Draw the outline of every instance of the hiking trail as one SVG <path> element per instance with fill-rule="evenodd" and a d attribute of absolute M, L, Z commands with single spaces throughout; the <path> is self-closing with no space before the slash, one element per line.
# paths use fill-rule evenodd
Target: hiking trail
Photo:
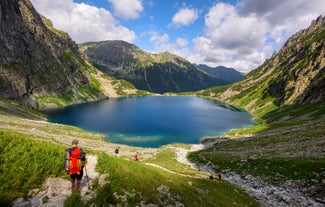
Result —
<path fill-rule="evenodd" d="M 42 185 L 41 189 L 32 189 L 29 193 L 32 197 L 27 200 L 20 198 L 16 199 L 13 203 L 14 207 L 64 207 L 64 203 L 67 198 L 71 195 L 71 183 L 69 179 L 60 177 L 56 177 L 54 178 L 47 178 Z M 96 167 L 98 158 L 94 155 L 87 155 L 87 163 L 84 169 L 84 175 L 81 181 L 81 190 L 80 194 L 83 200 L 88 200 L 95 196 L 95 192 L 88 188 L 87 179 L 88 177 L 89 186 L 91 187 L 94 180 L 99 177 L 99 173 L 96 171 Z"/>
<path fill-rule="evenodd" d="M 222 178 L 233 184 L 238 186 L 243 189 L 251 196 L 257 200 L 263 207 L 285 207 L 290 206 L 311 207 L 309 206 L 318 207 L 323 207 L 325 206 L 323 201 L 319 202 L 313 198 L 306 195 L 301 187 L 293 182 L 294 181 L 289 180 L 281 185 L 273 185 L 266 182 L 263 178 L 259 177 L 255 177 L 251 175 L 245 174 L 238 174 L 227 170 Z M 191 145 L 191 149 L 178 148 L 176 149 L 177 161 L 192 167 L 192 168 L 210 173 L 216 175 L 215 168 L 216 170 L 217 166 L 209 161 L 205 164 L 192 163 L 187 159 L 187 155 L 189 152 L 196 151 L 209 147 L 213 146 L 213 144 L 224 140 L 220 140 L 218 141 L 209 143 L 208 145 L 198 144 Z"/>

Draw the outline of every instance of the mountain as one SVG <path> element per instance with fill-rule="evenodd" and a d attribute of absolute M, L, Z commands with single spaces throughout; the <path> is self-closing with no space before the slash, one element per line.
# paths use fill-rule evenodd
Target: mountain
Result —
<path fill-rule="evenodd" d="M 195 91 L 206 88 L 218 85 L 224 85 L 230 82 L 226 81 L 203 72 L 187 61 L 185 59 L 167 52 L 155 54 L 151 54 L 143 51 L 134 45 L 123 41 L 102 41 L 104 42 L 86 43 L 80 46 L 89 60 L 99 67 L 102 71 L 118 79 L 124 79 L 130 82 L 138 89 L 145 90 L 156 93 L 173 92 Z"/>
<path fill-rule="evenodd" d="M 220 66 L 213 68 L 206 65 L 201 64 L 196 66 L 198 67 L 198 68 L 212 75 L 228 81 L 231 83 L 239 81 L 243 79 L 244 79 L 245 76 L 244 75 L 233 68 L 229 68 L 222 66 Z"/>
<path fill-rule="evenodd" d="M 62 106 L 68 104 L 96 100 L 113 94 L 104 89 L 109 87 L 114 88 L 112 78 L 102 76 L 98 70 L 87 62 L 78 51 L 78 47 L 66 33 L 55 29 L 49 20 L 39 15 L 34 8 L 29 0 L 5 0 L 0 2 L 0 96 L 7 99 L 20 103 L 33 108 L 42 108 Z M 103 87 L 104 83 L 108 86 Z M 112 89 L 115 95 L 115 89 Z"/>
<path fill-rule="evenodd" d="M 219 88 L 215 88 L 207 90 L 201 93 L 215 97 L 242 107 L 251 112 L 261 115 L 281 107 L 293 105 L 303 105 L 311 103 L 324 103 L 325 95 L 325 18 L 321 16 L 314 20 L 308 28 L 300 31 L 294 35 L 286 42 L 278 53 L 274 53 L 272 57 L 264 62 L 261 66 L 247 74 L 244 80 L 233 84 L 229 87 Z"/>
<path fill-rule="evenodd" d="M 325 202 L 325 191 L 324 187 L 325 171 L 325 138 L 325 17 L 321 16 L 313 21 L 309 27 L 298 32 L 288 39 L 278 53 L 274 53 L 272 57 L 247 75 L 244 80 L 235 83 L 228 86 L 216 87 L 201 91 L 196 94 L 219 99 L 245 109 L 253 114 L 254 120 L 259 124 L 245 128 L 232 130 L 225 135 L 228 139 L 221 139 L 209 148 L 188 154 L 188 156 L 193 163 L 208 164 L 213 168 L 223 169 L 227 172 L 237 172 L 242 179 L 235 179 L 235 184 L 243 187 L 258 199 L 262 206 L 323 206 Z M 283 195 L 291 199 L 286 199 L 273 193 L 275 188 L 280 188 Z"/>

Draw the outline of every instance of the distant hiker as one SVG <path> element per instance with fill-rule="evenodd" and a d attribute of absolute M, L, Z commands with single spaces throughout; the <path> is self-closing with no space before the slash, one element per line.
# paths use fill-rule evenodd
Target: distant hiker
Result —
<path fill-rule="evenodd" d="M 72 186 L 72 191 L 75 191 L 80 192 L 80 185 L 83 174 L 83 169 L 85 162 L 86 157 L 86 153 L 80 148 L 78 146 L 78 141 L 79 140 L 76 139 L 72 140 L 72 147 L 67 149 L 66 151 L 65 162 L 65 170 L 68 175 L 70 175 Z"/>
<path fill-rule="evenodd" d="M 218 173 L 218 178 L 220 182 L 223 175 L 221 171 Z"/>
<path fill-rule="evenodd" d="M 139 155 L 137 151 L 136 154 L 134 156 L 135 161 L 138 161 L 139 157 Z"/>
<path fill-rule="evenodd" d="M 214 180 L 215 178 L 213 174 L 211 172 L 209 178 L 209 179 Z"/>
<path fill-rule="evenodd" d="M 115 155 L 118 156 L 119 156 L 119 147 L 115 149 Z"/>

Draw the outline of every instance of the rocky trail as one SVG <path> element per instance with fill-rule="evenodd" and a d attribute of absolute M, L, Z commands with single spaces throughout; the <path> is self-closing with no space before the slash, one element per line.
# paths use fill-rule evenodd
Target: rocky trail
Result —
<path fill-rule="evenodd" d="M 14 207 L 64 207 L 64 202 L 71 194 L 71 183 L 69 179 L 61 178 L 48 178 L 42 185 L 41 189 L 34 189 L 30 191 L 31 198 L 27 200 L 20 198 L 16 199 L 13 204 Z M 99 178 L 99 174 L 96 170 L 97 161 L 97 157 L 93 155 L 87 155 L 87 164 L 84 170 L 84 175 L 81 182 L 81 190 L 80 195 L 84 200 L 88 200 L 95 196 L 95 193 L 90 187 L 95 179 Z"/>
<path fill-rule="evenodd" d="M 303 189 L 296 182 L 288 181 L 283 184 L 279 186 L 268 184 L 263 178 L 255 177 L 248 175 L 240 175 L 233 172 L 225 172 L 223 178 L 231 183 L 240 187 L 245 190 L 248 194 L 256 199 L 262 206 L 267 207 L 289 207 L 287 206 L 296 207 L 325 207 L 325 201 L 315 199 L 306 195 L 308 190 L 307 189 Z M 198 145 L 192 145 L 192 148 L 189 150 L 182 148 L 177 148 L 177 160 L 181 163 L 191 166 L 192 168 L 210 173 L 215 174 L 214 170 L 216 166 L 214 166 L 209 162 L 205 165 L 198 165 L 198 164 L 189 162 L 186 157 L 187 153 L 191 151 L 195 151 L 200 150 L 206 148 L 210 146 L 200 144 Z"/>

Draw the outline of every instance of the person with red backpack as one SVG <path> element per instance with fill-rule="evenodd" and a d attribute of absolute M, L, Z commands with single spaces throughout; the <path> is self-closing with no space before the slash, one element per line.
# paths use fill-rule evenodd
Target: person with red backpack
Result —
<path fill-rule="evenodd" d="M 72 140 L 72 147 L 67 149 L 66 151 L 65 162 L 65 170 L 68 175 L 70 175 L 72 186 L 72 191 L 75 191 L 80 192 L 80 187 L 81 181 L 83 174 L 83 169 L 85 162 L 86 157 L 86 153 L 80 148 L 78 146 L 78 141 L 79 140 L 76 139 Z"/>

